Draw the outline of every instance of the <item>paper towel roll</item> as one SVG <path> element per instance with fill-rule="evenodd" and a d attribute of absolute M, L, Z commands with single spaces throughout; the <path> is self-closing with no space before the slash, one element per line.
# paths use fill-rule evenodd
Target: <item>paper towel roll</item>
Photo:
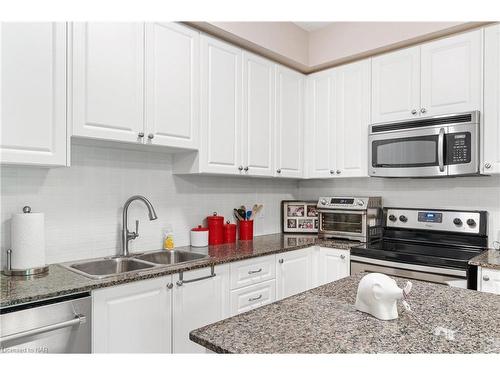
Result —
<path fill-rule="evenodd" d="M 20 214 L 16 214 L 12 216 L 11 229 L 12 266 L 12 269 L 25 269 L 41 267 L 45 266 L 45 238 L 44 217 L 44 213 L 24 213 Z"/>

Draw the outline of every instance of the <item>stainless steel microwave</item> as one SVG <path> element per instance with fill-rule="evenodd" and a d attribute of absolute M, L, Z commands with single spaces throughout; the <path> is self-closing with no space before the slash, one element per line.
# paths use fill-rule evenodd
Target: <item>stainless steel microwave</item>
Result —
<path fill-rule="evenodd" d="M 413 120 L 376 124 L 370 125 L 369 138 L 369 175 L 375 177 L 439 177 L 480 174 L 479 162 L 480 126 L 479 111 L 437 116 Z"/>

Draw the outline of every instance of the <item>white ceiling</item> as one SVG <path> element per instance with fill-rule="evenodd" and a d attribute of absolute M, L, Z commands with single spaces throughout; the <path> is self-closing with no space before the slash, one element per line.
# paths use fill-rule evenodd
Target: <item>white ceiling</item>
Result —
<path fill-rule="evenodd" d="M 301 28 L 309 32 L 317 30 L 333 24 L 333 22 L 316 22 L 312 21 L 314 22 L 294 22 L 294 24 L 295 24 Z"/>

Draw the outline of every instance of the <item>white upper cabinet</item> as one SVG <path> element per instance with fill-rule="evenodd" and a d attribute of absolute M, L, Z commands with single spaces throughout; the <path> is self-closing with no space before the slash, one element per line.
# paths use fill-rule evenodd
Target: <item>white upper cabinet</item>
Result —
<path fill-rule="evenodd" d="M 306 142 L 304 146 L 307 169 L 307 177 L 314 178 L 329 177 L 335 173 L 334 169 L 335 161 L 335 115 L 334 111 L 335 101 L 335 91 L 336 85 L 335 80 L 336 74 L 334 68 L 326 71 L 314 74 L 307 78 L 307 103 L 306 107 L 307 119 L 306 133 L 305 136 Z"/>
<path fill-rule="evenodd" d="M 199 32 L 175 23 L 147 23 L 146 27 L 145 44 L 145 73 L 146 77 L 145 88 L 145 142 L 149 144 L 194 149 L 198 147 L 199 118 L 199 62 Z"/>
<path fill-rule="evenodd" d="M 414 47 L 372 58 L 372 92 L 371 96 L 372 106 L 372 114 L 371 123 L 377 123 L 400 120 L 418 116 L 420 108 L 420 47 Z"/>
<path fill-rule="evenodd" d="M 242 51 L 231 45 L 202 34 L 201 39 L 201 134 L 202 140 L 200 153 L 202 172 L 214 173 L 237 174 L 241 165 L 240 135 L 241 123 L 241 83 L 242 79 L 241 68 Z"/>
<path fill-rule="evenodd" d="M 171 353 L 172 321 L 172 276 L 167 276 L 125 284 L 108 288 L 99 289 L 92 292 L 92 352 L 97 353 Z"/>
<path fill-rule="evenodd" d="M 427 116 L 468 111 L 481 109 L 482 75 L 482 29 L 421 45 L 421 113 Z"/>
<path fill-rule="evenodd" d="M 275 160 L 276 176 L 291 177 L 297 177 L 299 178 L 303 176 L 303 142 L 304 102 L 304 75 L 281 66 L 277 66 L 276 73 L 276 123 Z"/>
<path fill-rule="evenodd" d="M 189 338 L 190 331 L 224 319 L 230 315 L 229 294 L 229 265 L 215 266 L 213 275 L 210 267 L 189 271 L 182 274 L 183 280 L 181 283 L 179 274 L 174 275 L 173 302 L 173 353 L 192 353 L 205 352 L 205 349 L 201 346 L 192 342 Z"/>
<path fill-rule="evenodd" d="M 103 22 L 101 23 L 74 23 L 73 34 L 73 135 L 101 139 L 135 142 L 143 142 L 139 135 L 144 130 L 144 23 L 117 23 Z"/>
<path fill-rule="evenodd" d="M 241 143 L 242 149 L 242 163 L 245 174 L 251 175 L 268 176 L 274 176 L 273 157 L 274 127 L 275 115 L 274 111 L 275 105 L 275 64 L 258 56 L 243 51 L 243 94 Z"/>
<path fill-rule="evenodd" d="M 340 177 L 363 177 L 367 176 L 367 167 L 368 131 L 370 120 L 370 60 L 363 60 L 358 62 L 342 66 L 336 69 L 336 84 L 335 105 L 334 109 L 336 118 L 335 146 L 336 150 L 335 170 L 335 174 Z"/>
<path fill-rule="evenodd" d="M 481 170 L 485 173 L 500 173 L 500 25 L 495 25 L 485 29 L 485 61 L 484 84 L 484 97 L 483 130 L 482 135 L 483 143 L 483 161 Z"/>
<path fill-rule="evenodd" d="M 16 164 L 58 166 L 65 166 L 67 161 L 66 120 L 66 23 L 22 23 L 2 23 L 0 27 L 1 47 L 1 132 L 0 155 L 2 164 Z"/>

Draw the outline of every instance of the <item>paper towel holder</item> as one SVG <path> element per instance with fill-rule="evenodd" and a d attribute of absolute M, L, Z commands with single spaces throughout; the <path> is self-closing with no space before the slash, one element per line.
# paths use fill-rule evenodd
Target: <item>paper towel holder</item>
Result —
<path fill-rule="evenodd" d="M 38 275 L 42 275 L 48 272 L 49 268 L 46 264 L 46 266 L 26 269 L 12 269 L 12 249 L 7 249 L 7 258 L 6 269 L 1 272 L 7 276 L 20 276 L 22 277 Z M 23 213 L 27 214 L 31 213 L 31 207 L 27 206 L 23 206 Z"/>
<path fill-rule="evenodd" d="M 7 258 L 6 269 L 3 270 L 2 273 L 7 276 L 19 276 L 24 277 L 29 276 L 42 275 L 48 273 L 49 267 L 47 266 L 25 269 L 12 269 L 12 249 L 7 249 Z"/>

